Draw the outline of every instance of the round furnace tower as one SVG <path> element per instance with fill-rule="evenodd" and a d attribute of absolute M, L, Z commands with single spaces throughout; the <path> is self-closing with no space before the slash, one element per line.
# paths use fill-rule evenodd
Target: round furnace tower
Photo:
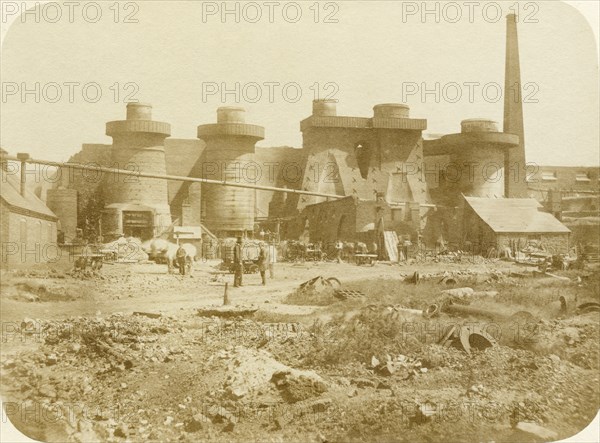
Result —
<path fill-rule="evenodd" d="M 167 179 L 145 178 L 113 174 L 105 181 L 105 211 L 104 224 L 107 231 L 116 234 L 121 233 L 144 239 L 158 235 L 172 224 L 168 196 Z M 166 175 L 166 167 L 164 141 L 170 134 L 170 124 L 152 120 L 152 105 L 143 103 L 128 103 L 126 120 L 107 122 L 106 127 L 106 134 L 114 138 L 111 153 L 111 167 L 160 175 Z"/>
<path fill-rule="evenodd" d="M 441 143 L 446 147 L 446 151 L 450 154 L 450 163 L 445 169 L 447 184 L 454 188 L 453 192 L 467 196 L 478 197 L 504 197 L 505 172 L 504 167 L 505 157 L 510 149 L 518 146 L 518 137 L 514 135 L 498 132 L 497 123 L 486 119 L 469 119 L 461 121 L 461 133 L 447 135 L 441 138 Z"/>
<path fill-rule="evenodd" d="M 261 166 L 254 162 L 255 143 L 264 138 L 264 127 L 245 123 L 245 109 L 240 107 L 222 107 L 217 109 L 217 123 L 198 126 L 197 134 L 206 144 L 203 172 L 204 178 L 244 184 L 255 184 L 262 173 Z M 255 207 L 255 190 L 251 189 L 209 184 L 203 184 L 202 192 L 204 203 L 204 224 L 214 233 L 221 236 L 233 236 L 242 235 L 254 229 Z"/>

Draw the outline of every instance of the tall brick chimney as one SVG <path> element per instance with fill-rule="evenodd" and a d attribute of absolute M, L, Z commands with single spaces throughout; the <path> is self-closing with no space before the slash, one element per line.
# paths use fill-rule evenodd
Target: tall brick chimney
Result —
<path fill-rule="evenodd" d="M 20 193 L 24 198 L 26 195 L 26 186 L 27 164 L 27 160 L 31 157 L 26 153 L 17 153 L 17 157 L 20 161 Z"/>
<path fill-rule="evenodd" d="M 509 150 L 505 160 L 505 197 L 525 197 L 527 192 L 527 185 L 526 181 L 524 131 L 522 99 L 522 87 L 520 75 L 520 66 L 517 29 L 517 17 L 514 13 L 507 15 L 506 42 L 505 75 L 504 100 L 504 113 L 503 132 L 518 135 L 520 140 L 518 146 Z"/>

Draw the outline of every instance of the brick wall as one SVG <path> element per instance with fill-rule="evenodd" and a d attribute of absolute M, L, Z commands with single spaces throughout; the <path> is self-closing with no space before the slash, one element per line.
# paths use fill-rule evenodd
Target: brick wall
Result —
<path fill-rule="evenodd" d="M 418 229 L 424 226 L 422 215 L 429 211 L 425 208 L 419 208 L 417 204 L 408 204 L 401 207 L 392 207 L 383 201 L 361 201 L 353 197 L 345 198 L 308 206 L 304 210 L 302 214 L 287 222 L 281 238 L 292 239 L 303 239 L 305 231 L 305 226 L 308 225 L 308 238 L 304 241 L 332 243 L 339 239 L 343 241 L 373 241 L 374 232 L 379 228 L 379 223 L 383 220 L 383 230 L 388 231 L 394 231 L 401 235 L 408 235 L 416 241 Z"/>
<path fill-rule="evenodd" d="M 2 203 L 0 207 L 0 217 L 2 221 L 0 267 L 17 267 L 55 261 L 60 255 L 57 243 L 57 226 L 55 222 L 13 212 Z"/>
<path fill-rule="evenodd" d="M 520 234 L 498 234 L 496 238 L 499 248 L 510 247 L 511 242 L 519 242 L 519 244 L 525 246 L 530 240 L 539 240 L 546 251 L 547 251 L 553 254 L 568 253 L 570 244 L 570 233 L 536 233 Z"/>
<path fill-rule="evenodd" d="M 47 196 L 46 203 L 49 209 L 54 212 L 60 221 L 60 228 L 65 236 L 65 242 L 71 242 L 76 238 L 76 234 L 78 223 L 78 218 L 77 213 L 78 209 L 77 204 L 77 191 L 73 189 L 51 189 L 47 191 Z"/>
<path fill-rule="evenodd" d="M 306 208 L 301 217 L 299 217 L 300 223 L 295 223 L 294 238 L 299 238 L 303 235 L 306 222 L 308 222 L 309 241 L 314 242 L 321 241 L 324 243 L 333 243 L 339 239 L 349 241 L 354 238 L 356 229 L 356 200 L 351 197 L 314 205 L 312 205 Z"/>
<path fill-rule="evenodd" d="M 417 172 L 423 168 L 423 150 L 421 132 L 413 130 L 341 127 L 308 127 L 303 130 L 303 146 L 305 153 L 302 184 L 303 189 L 335 194 L 359 197 L 364 200 L 374 199 L 377 192 L 384 194 L 389 202 L 419 201 L 424 202 L 428 199 L 428 195 L 425 182 L 419 182 Z M 300 210 L 309 205 L 321 202 L 323 198 L 310 196 L 299 196 L 296 207 Z"/>
<path fill-rule="evenodd" d="M 458 248 L 464 251 L 475 254 L 484 254 L 492 247 L 497 247 L 497 241 L 495 232 L 484 222 L 470 206 L 462 203 L 462 228 L 460 237 L 456 239 Z"/>

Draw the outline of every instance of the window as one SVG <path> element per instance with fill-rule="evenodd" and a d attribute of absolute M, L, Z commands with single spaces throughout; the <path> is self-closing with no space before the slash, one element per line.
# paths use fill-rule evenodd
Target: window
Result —
<path fill-rule="evenodd" d="M 37 221 L 35 224 L 35 242 L 39 244 L 42 240 L 42 225 L 41 221 Z"/>
<path fill-rule="evenodd" d="M 20 241 L 23 245 L 27 243 L 27 223 L 26 219 L 21 219 L 19 225 Z"/>
<path fill-rule="evenodd" d="M 542 172 L 542 180 L 545 181 L 556 181 L 557 179 L 556 172 L 552 171 L 546 171 Z"/>
<path fill-rule="evenodd" d="M 367 179 L 370 163 L 370 150 L 366 143 L 359 143 L 355 145 L 355 153 L 357 161 L 361 176 L 363 179 Z"/>

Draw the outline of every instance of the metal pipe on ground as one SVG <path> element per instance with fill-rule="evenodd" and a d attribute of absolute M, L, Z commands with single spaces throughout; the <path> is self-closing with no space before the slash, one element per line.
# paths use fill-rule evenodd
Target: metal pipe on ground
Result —
<path fill-rule="evenodd" d="M 494 312 L 483 309 L 463 305 L 451 304 L 447 304 L 443 309 L 444 312 L 452 314 L 467 315 L 471 315 L 489 318 L 493 320 L 503 320 L 509 317 L 508 316 Z"/>

